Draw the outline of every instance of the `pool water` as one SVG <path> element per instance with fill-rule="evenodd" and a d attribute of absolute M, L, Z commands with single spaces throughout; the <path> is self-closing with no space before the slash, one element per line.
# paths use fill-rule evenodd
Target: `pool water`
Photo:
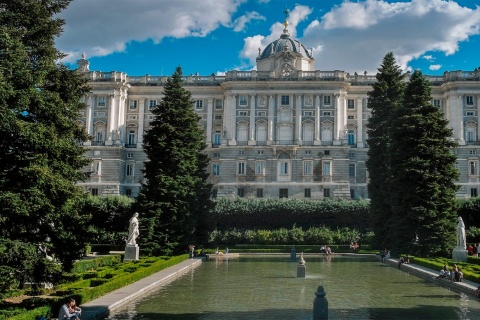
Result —
<path fill-rule="evenodd" d="M 318 285 L 324 286 L 329 306 L 329 319 L 472 319 L 480 319 L 480 303 L 475 297 L 449 290 L 432 282 L 426 281 L 392 267 L 386 266 L 375 259 L 355 256 L 305 256 L 306 264 L 306 278 L 297 278 L 297 262 L 289 262 L 289 256 L 243 256 L 223 260 L 213 258 L 171 282 L 161 286 L 150 294 L 130 303 L 110 316 L 109 320 L 139 319 L 200 320 L 259 319 L 264 320 L 293 319 L 311 320 L 313 316 L 313 302 Z"/>

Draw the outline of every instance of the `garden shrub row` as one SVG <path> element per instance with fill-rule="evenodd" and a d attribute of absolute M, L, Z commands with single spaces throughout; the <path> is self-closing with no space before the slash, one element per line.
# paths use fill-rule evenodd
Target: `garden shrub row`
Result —
<path fill-rule="evenodd" d="M 120 255 L 108 255 L 93 259 L 77 261 L 74 265 L 72 272 L 76 274 L 86 272 L 90 270 L 96 270 L 103 266 L 111 266 L 117 264 L 121 262 L 122 256 Z"/>
<path fill-rule="evenodd" d="M 359 230 L 347 227 L 332 229 L 325 227 L 310 227 L 305 230 L 301 227 L 294 226 L 290 229 L 282 228 L 273 230 L 257 229 L 242 230 L 234 228 L 230 230 L 222 231 L 216 230 L 210 233 L 209 237 L 209 242 L 214 245 L 227 244 L 241 244 L 270 245 L 274 244 L 279 245 L 302 245 L 306 244 L 323 245 L 335 243 L 338 244 L 349 244 L 353 241 L 358 243 L 371 244 L 373 237 L 373 232 L 360 232 Z"/>

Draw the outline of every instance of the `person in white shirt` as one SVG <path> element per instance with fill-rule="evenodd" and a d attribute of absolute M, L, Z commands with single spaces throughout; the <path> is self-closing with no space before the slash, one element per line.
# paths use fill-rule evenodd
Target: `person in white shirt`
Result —
<path fill-rule="evenodd" d="M 68 299 L 66 303 L 62 305 L 59 312 L 58 317 L 59 320 L 77 320 L 81 319 L 79 317 L 81 310 L 80 308 L 76 307 L 75 299 L 71 298 L 69 299 Z"/>

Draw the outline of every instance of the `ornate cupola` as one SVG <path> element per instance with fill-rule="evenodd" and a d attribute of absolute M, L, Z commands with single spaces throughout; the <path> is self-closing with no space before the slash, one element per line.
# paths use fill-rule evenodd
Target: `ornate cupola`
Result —
<path fill-rule="evenodd" d="M 267 45 L 263 52 L 259 47 L 259 55 L 256 60 L 257 62 L 257 71 L 275 71 L 280 76 L 289 75 L 297 71 L 314 71 L 314 62 L 315 60 L 311 54 L 302 43 L 295 39 L 291 38 L 288 28 L 288 22 L 289 10 L 284 10 L 285 17 L 283 33 L 281 34 L 280 38 Z"/>

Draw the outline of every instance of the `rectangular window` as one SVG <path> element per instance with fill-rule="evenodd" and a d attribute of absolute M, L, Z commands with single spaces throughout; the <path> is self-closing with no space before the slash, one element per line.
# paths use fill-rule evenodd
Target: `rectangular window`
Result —
<path fill-rule="evenodd" d="M 305 190 L 304 188 L 304 197 L 307 198 L 311 198 L 311 190 L 310 188 L 306 188 Z"/>
<path fill-rule="evenodd" d="M 311 150 L 305 150 L 305 155 L 311 155 Z"/>
<path fill-rule="evenodd" d="M 265 175 L 265 161 L 257 161 L 256 164 L 256 175 Z"/>
<path fill-rule="evenodd" d="M 349 176 L 351 177 L 355 177 L 355 164 L 349 164 Z"/>
<path fill-rule="evenodd" d="M 347 118 L 349 120 L 355 120 L 355 115 L 348 115 Z"/>
<path fill-rule="evenodd" d="M 217 189 L 213 189 L 212 192 L 212 199 L 216 199 L 217 198 L 218 190 Z"/>
<path fill-rule="evenodd" d="M 434 99 L 433 101 L 433 105 L 436 107 L 440 108 L 441 106 L 441 100 L 437 99 Z"/>
<path fill-rule="evenodd" d="M 94 196 L 98 196 L 98 188 L 92 188 L 91 190 L 91 194 Z"/>
<path fill-rule="evenodd" d="M 279 198 L 288 198 L 288 189 L 284 188 L 280 188 L 282 189 L 279 189 Z"/>
<path fill-rule="evenodd" d="M 105 107 L 106 105 L 106 98 L 105 96 L 102 96 L 98 97 L 98 106 L 101 107 Z"/>
<path fill-rule="evenodd" d="M 245 189 L 243 188 L 239 188 L 238 187 L 237 192 L 238 197 L 245 197 Z"/>
<path fill-rule="evenodd" d="M 330 189 L 328 188 L 324 188 L 323 191 L 324 198 L 329 198 L 330 196 Z"/>
<path fill-rule="evenodd" d="M 137 120 L 137 115 L 128 115 L 127 118 L 127 120 Z"/>
<path fill-rule="evenodd" d="M 287 95 L 282 95 L 281 98 L 281 105 L 290 105 L 289 99 L 291 97 Z"/>
<path fill-rule="evenodd" d="M 215 115 L 214 118 L 216 120 L 222 120 L 223 119 L 222 115 Z"/>
<path fill-rule="evenodd" d="M 247 96 L 243 95 L 240 95 L 239 100 L 239 105 L 243 106 L 247 106 Z"/>
<path fill-rule="evenodd" d="M 473 111 L 467 111 L 466 114 L 466 116 L 475 116 L 475 112 Z"/>
<path fill-rule="evenodd" d="M 244 162 L 238 162 L 237 167 L 237 174 L 240 175 L 245 175 L 245 167 L 246 163 Z"/>
<path fill-rule="evenodd" d="M 471 155 L 475 155 L 476 154 L 476 150 L 470 150 L 469 153 Z"/>
<path fill-rule="evenodd" d="M 289 173 L 289 163 L 287 162 L 281 162 L 280 165 L 280 175 L 288 175 Z"/>
<path fill-rule="evenodd" d="M 213 157 L 218 158 L 220 157 L 220 153 L 213 153 Z"/>
<path fill-rule="evenodd" d="M 330 155 L 330 150 L 325 150 L 324 154 L 327 156 L 328 155 Z"/>
<path fill-rule="evenodd" d="M 331 105 L 331 96 L 323 96 L 323 99 L 324 105 Z"/>
<path fill-rule="evenodd" d="M 256 189 L 257 197 L 258 198 L 263 198 L 263 190 L 262 188 L 258 188 Z"/>
<path fill-rule="evenodd" d="M 324 161 L 323 164 L 323 175 L 326 176 L 331 176 L 331 161 Z"/>
<path fill-rule="evenodd" d="M 351 199 L 355 199 L 355 190 L 354 189 L 350 189 L 350 195 Z"/>
<path fill-rule="evenodd" d="M 223 108 L 223 101 L 221 100 L 216 99 L 215 102 L 215 110 L 222 110 Z"/>
<path fill-rule="evenodd" d="M 473 96 L 466 96 L 466 103 L 467 105 L 471 105 L 475 104 L 473 102 Z"/>
<path fill-rule="evenodd" d="M 472 188 L 471 191 L 471 197 L 477 197 L 478 195 L 477 188 Z"/>
<path fill-rule="evenodd" d="M 93 175 L 101 175 L 101 161 L 99 160 L 95 161 L 91 164 L 91 171 Z"/>
<path fill-rule="evenodd" d="M 127 158 L 133 158 L 134 157 L 132 152 L 128 152 L 130 153 L 127 153 Z"/>
<path fill-rule="evenodd" d="M 203 108 L 203 100 L 196 100 L 195 105 L 195 109 L 198 110 L 202 110 Z"/>
<path fill-rule="evenodd" d="M 323 113 L 323 116 L 332 116 L 332 112 L 330 111 L 323 111 L 322 115 Z"/>
<path fill-rule="evenodd" d="M 350 109 L 354 109 L 355 107 L 354 101 L 353 99 L 349 99 L 347 102 L 347 108 Z"/>
<path fill-rule="evenodd" d="M 137 109 L 137 105 L 138 101 L 136 100 L 130 100 L 129 108 L 132 110 L 136 110 Z"/>
<path fill-rule="evenodd" d="M 478 175 L 478 171 L 477 170 L 478 166 L 478 162 L 476 161 L 469 161 L 469 175 Z"/>
<path fill-rule="evenodd" d="M 249 112 L 247 111 L 239 111 L 238 114 L 238 116 L 248 116 L 249 114 Z"/>
<path fill-rule="evenodd" d="M 153 110 L 157 105 L 157 101 L 155 100 L 149 100 L 149 110 Z"/>
<path fill-rule="evenodd" d="M 303 114 L 303 116 L 309 117 L 313 116 L 313 111 L 304 111 Z"/>
<path fill-rule="evenodd" d="M 266 111 L 257 111 L 257 116 L 259 117 L 263 117 L 267 116 L 267 115 Z"/>
<path fill-rule="evenodd" d="M 129 197 L 133 196 L 132 195 L 132 189 L 127 188 L 126 190 L 125 188 L 125 195 Z"/>
<path fill-rule="evenodd" d="M 133 176 L 134 172 L 134 164 L 127 164 L 126 167 L 126 175 L 129 176 Z"/>
<path fill-rule="evenodd" d="M 258 150 L 257 153 L 259 155 L 263 155 L 264 154 L 264 150 Z"/>
<path fill-rule="evenodd" d="M 239 153 L 239 155 L 243 155 L 241 156 L 245 155 L 245 151 L 244 150 L 240 150 Z"/>
<path fill-rule="evenodd" d="M 215 176 L 219 176 L 220 174 L 220 164 L 213 164 L 213 175 Z"/>
<path fill-rule="evenodd" d="M 312 173 L 313 161 L 304 161 L 304 168 L 303 173 L 305 176 L 309 176 L 313 174 Z"/>

